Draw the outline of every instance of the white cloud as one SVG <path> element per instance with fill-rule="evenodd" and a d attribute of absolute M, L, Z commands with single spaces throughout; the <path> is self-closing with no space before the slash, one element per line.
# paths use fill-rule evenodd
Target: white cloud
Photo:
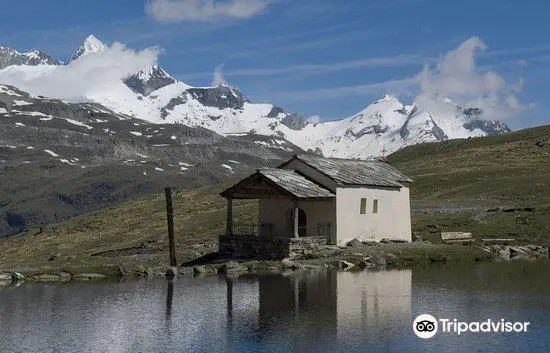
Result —
<path fill-rule="evenodd" d="M 349 86 L 324 88 L 310 91 L 293 91 L 276 94 L 270 98 L 274 98 L 289 101 L 302 101 L 336 99 L 344 96 L 379 95 L 385 91 L 397 95 L 405 95 L 415 97 L 414 104 L 434 114 L 456 114 L 456 106 L 445 100 L 447 98 L 464 108 L 473 107 L 481 108 L 484 112 L 481 118 L 486 119 L 504 120 L 515 116 L 534 105 L 532 104 L 523 105 L 516 96 L 523 89 L 523 80 L 519 77 L 518 82 L 511 84 L 505 81 L 500 75 L 493 71 L 480 72 L 482 68 L 476 67 L 475 56 L 488 47 L 479 37 L 471 37 L 452 50 L 443 55 L 431 66 L 427 64 L 419 74 L 403 79 L 393 79 L 380 82 Z M 411 64 L 418 59 L 414 56 L 402 55 L 389 61 L 372 59 L 368 60 L 346 62 L 326 68 L 321 65 L 296 67 L 291 70 L 336 70 L 366 66 Z M 263 74 L 268 72 L 252 72 L 244 73 L 255 74 Z"/>
<path fill-rule="evenodd" d="M 442 99 L 448 98 L 463 107 L 474 107 L 481 108 L 484 112 L 483 119 L 505 119 L 516 115 L 523 110 L 524 106 L 520 104 L 515 94 L 521 90 L 523 82 L 521 78 L 518 84 L 509 84 L 499 75 L 495 72 L 491 71 L 480 73 L 476 70 L 475 59 L 476 54 L 488 48 L 479 37 L 471 37 L 462 43 L 455 49 L 442 56 L 435 67 L 426 66 L 420 76 L 420 85 L 421 93 L 415 98 L 415 104 L 420 108 L 424 108 L 434 113 L 447 111 L 455 108 L 451 105 L 447 104 Z"/>
<path fill-rule="evenodd" d="M 272 99 L 291 101 L 310 101 L 336 99 L 347 96 L 381 95 L 382 92 L 390 92 L 395 95 L 402 95 L 400 94 L 412 95 L 411 89 L 418 86 L 419 80 L 418 76 L 403 79 L 396 79 L 385 81 L 358 85 L 324 88 L 313 90 L 284 92 L 260 98 L 267 100 L 274 100 Z"/>
<path fill-rule="evenodd" d="M 205 0 L 150 0 L 146 5 L 145 9 L 146 13 L 159 22 L 183 22 L 187 21 L 191 22 L 210 21 L 222 18 L 247 19 L 257 15 L 262 14 L 273 0 L 231 0 L 227 1 Z"/>
<path fill-rule="evenodd" d="M 263 68 L 237 69 L 225 72 L 226 75 L 243 77 L 248 76 L 263 76 L 298 75 L 298 74 L 306 76 L 323 74 L 345 70 L 364 68 L 393 67 L 403 67 L 413 65 L 420 65 L 423 61 L 418 55 L 399 54 L 399 55 L 383 57 L 372 57 L 354 60 L 319 64 L 304 64 L 273 68 Z M 204 72 L 202 73 L 192 73 L 187 75 L 187 77 L 204 77 L 212 74 Z"/>
<path fill-rule="evenodd" d="M 213 81 L 212 82 L 212 86 L 226 85 L 228 83 L 227 82 L 224 77 L 222 71 L 224 64 L 221 64 L 215 68 Z"/>
<path fill-rule="evenodd" d="M 321 121 L 321 119 L 319 115 L 315 115 L 313 116 L 312 116 L 306 119 L 306 122 L 311 123 L 320 123 Z"/>
<path fill-rule="evenodd" d="M 114 43 L 103 51 L 84 56 L 64 66 L 43 66 L 9 67 L 0 71 L 0 82 L 15 86 L 34 95 L 41 95 L 73 101 L 86 101 L 88 97 L 123 85 L 122 80 L 144 68 L 148 67 L 156 63 L 159 52 L 158 48 L 149 48 L 142 51 L 134 51 L 119 43 Z"/>

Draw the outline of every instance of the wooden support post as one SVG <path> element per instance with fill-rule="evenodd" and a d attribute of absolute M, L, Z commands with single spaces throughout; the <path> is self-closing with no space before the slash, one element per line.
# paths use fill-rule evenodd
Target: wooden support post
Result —
<path fill-rule="evenodd" d="M 226 235 L 233 235 L 233 202 L 232 198 L 227 198 L 227 211 L 226 230 Z"/>
<path fill-rule="evenodd" d="M 171 191 L 170 187 L 165 187 L 166 201 L 167 218 L 168 232 L 169 246 L 170 266 L 175 267 L 177 266 L 177 263 L 175 247 L 174 232 L 173 215 L 172 198 Z"/>
<path fill-rule="evenodd" d="M 296 200 L 294 203 L 294 236 L 295 238 L 299 238 L 299 210 Z"/>

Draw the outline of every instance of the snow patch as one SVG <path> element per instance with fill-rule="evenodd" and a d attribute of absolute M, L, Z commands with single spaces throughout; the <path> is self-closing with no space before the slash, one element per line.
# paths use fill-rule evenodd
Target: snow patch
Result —
<path fill-rule="evenodd" d="M 234 173 L 233 168 L 230 166 L 226 164 L 222 164 L 221 166 L 227 169 L 232 173 Z"/>
<path fill-rule="evenodd" d="M 54 152 L 50 150 L 47 149 L 43 151 L 49 154 L 54 157 L 59 157 L 59 155 Z"/>
<path fill-rule="evenodd" d="M 137 136 L 142 136 L 142 133 L 140 132 L 134 131 L 130 131 L 130 134 Z"/>
<path fill-rule="evenodd" d="M 32 105 L 33 103 L 25 101 L 19 100 L 13 100 L 13 105 L 15 106 L 19 106 Z"/>

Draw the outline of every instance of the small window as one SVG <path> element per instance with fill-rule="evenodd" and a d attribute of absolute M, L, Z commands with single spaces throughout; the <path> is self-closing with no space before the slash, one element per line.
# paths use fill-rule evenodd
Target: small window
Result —
<path fill-rule="evenodd" d="M 376 200 L 373 200 L 373 213 L 378 213 L 378 199 L 374 199 Z"/>
<path fill-rule="evenodd" d="M 366 198 L 361 198 L 360 207 L 360 214 L 366 214 Z"/>

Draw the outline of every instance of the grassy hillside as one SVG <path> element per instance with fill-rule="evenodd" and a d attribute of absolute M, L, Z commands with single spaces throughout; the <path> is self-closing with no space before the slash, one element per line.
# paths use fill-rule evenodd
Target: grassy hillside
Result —
<path fill-rule="evenodd" d="M 413 232 L 437 243 L 441 231 L 472 231 L 476 237 L 513 237 L 520 240 L 548 244 L 550 239 L 550 126 L 520 131 L 504 136 L 468 139 L 425 144 L 406 148 L 389 156 L 392 163 L 416 181 L 410 188 L 413 207 Z M 156 195 L 144 197 L 68 220 L 45 228 L 39 235 L 39 229 L 31 229 L 18 236 L 0 240 L 0 268 L 27 267 L 31 266 L 40 267 L 65 268 L 111 264 L 126 264 L 163 265 L 167 263 L 166 217 L 163 190 Z M 217 194 L 231 183 L 180 191 L 174 194 L 174 211 L 179 261 L 191 260 L 214 250 L 218 235 L 225 227 L 225 201 Z M 234 213 L 237 222 L 257 219 L 257 202 L 242 201 L 235 204 Z M 491 210 L 500 207 L 504 209 Z"/>
<path fill-rule="evenodd" d="M 33 267 L 47 268 L 70 267 L 90 267 L 107 264 L 118 265 L 130 263 L 150 266 L 167 264 L 168 244 L 164 193 L 156 195 L 144 197 L 98 211 L 84 215 L 47 227 L 39 234 L 39 229 L 31 229 L 17 236 L 0 239 L 0 268 Z M 216 249 L 217 237 L 225 229 L 226 203 L 218 194 L 231 184 L 226 183 L 218 185 L 173 192 L 173 206 L 177 251 L 180 262 L 197 258 Z M 234 201 L 234 222 L 246 222 L 257 218 L 257 201 Z"/>
<path fill-rule="evenodd" d="M 476 237 L 511 237 L 531 241 L 547 243 L 550 239 L 550 126 L 543 126 L 535 128 L 523 130 L 506 135 L 422 144 L 403 149 L 389 156 L 391 163 L 408 174 L 415 182 L 411 187 L 411 198 L 413 206 L 413 231 L 433 241 L 442 230 L 455 230 L 472 231 Z M 503 210 L 490 210 L 501 207 Z"/>

